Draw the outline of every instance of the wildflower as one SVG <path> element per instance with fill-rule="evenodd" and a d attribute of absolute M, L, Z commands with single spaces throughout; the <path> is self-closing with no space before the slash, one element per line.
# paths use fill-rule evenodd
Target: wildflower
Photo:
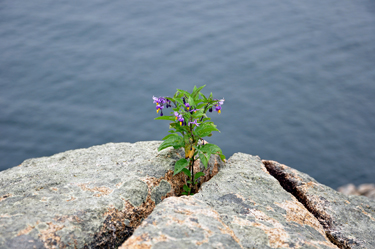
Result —
<path fill-rule="evenodd" d="M 197 120 L 196 118 L 194 122 L 189 122 L 188 125 L 192 124 L 196 124 L 194 125 L 198 126 L 201 124 L 197 123 Z"/>
<path fill-rule="evenodd" d="M 165 107 L 161 105 L 159 105 L 157 104 L 156 108 L 157 114 L 160 110 L 161 112 L 161 116 L 163 116 L 162 109 Z"/>
<path fill-rule="evenodd" d="M 176 118 L 176 120 L 178 120 L 179 121 L 181 126 L 184 125 L 186 125 L 184 121 L 184 119 L 181 113 L 180 115 L 179 113 L 175 111 L 174 114 Z"/>
<path fill-rule="evenodd" d="M 166 103 L 166 101 L 164 97 L 160 97 L 158 98 L 153 96 L 153 100 L 155 100 L 152 102 L 157 104 L 155 105 L 164 105 L 162 104 Z"/>
<path fill-rule="evenodd" d="M 215 109 L 220 115 L 221 111 L 221 104 L 222 106 L 225 100 L 224 98 L 220 100 L 214 99 L 218 101 L 216 105 L 215 103 Z M 210 111 L 211 113 L 211 110 Z"/>
<path fill-rule="evenodd" d="M 188 112 L 192 113 L 193 111 L 195 113 L 199 110 L 201 109 L 192 109 Z M 193 106 L 193 108 L 194 108 L 194 107 Z"/>
<path fill-rule="evenodd" d="M 185 103 L 185 107 L 186 107 L 188 111 L 190 107 L 189 103 Z"/>
<path fill-rule="evenodd" d="M 183 116 L 180 114 L 178 117 L 178 121 L 180 122 L 180 126 L 185 125 L 186 125 L 186 121 L 185 123 Z"/>
<path fill-rule="evenodd" d="M 225 100 L 224 98 L 220 100 L 219 99 L 218 103 L 220 106 L 223 105 L 223 104 Z"/>
<path fill-rule="evenodd" d="M 218 104 L 215 108 L 215 109 L 220 115 L 221 111 L 221 106 L 219 105 Z"/>

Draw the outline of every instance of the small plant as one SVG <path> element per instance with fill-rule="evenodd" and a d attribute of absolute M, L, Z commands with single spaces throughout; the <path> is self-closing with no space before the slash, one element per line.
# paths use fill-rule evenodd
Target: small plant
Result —
<path fill-rule="evenodd" d="M 163 143 L 159 146 L 158 151 L 172 146 L 176 149 L 183 147 L 185 150 L 185 157 L 176 162 L 174 170 L 174 175 L 183 172 L 188 178 L 187 183 L 183 187 L 184 190 L 183 195 L 188 195 L 196 193 L 198 189 L 197 185 L 199 177 L 205 176 L 203 172 L 194 172 L 194 162 L 199 159 L 203 164 L 206 169 L 211 155 L 215 154 L 219 155 L 222 160 L 226 159 L 221 150 L 217 145 L 205 143 L 203 138 L 212 136 L 212 131 L 219 131 L 209 117 L 205 114 L 214 110 L 220 114 L 224 99 L 219 100 L 213 98 L 211 93 L 208 98 L 200 92 L 204 86 L 198 88 L 195 86 L 192 93 L 178 89 L 173 97 L 152 97 L 156 106 L 156 112 L 160 113 L 160 117 L 155 118 L 155 120 L 168 120 L 173 121 L 169 126 L 171 133 L 163 138 Z M 171 116 L 164 116 L 163 109 L 172 108 Z"/>

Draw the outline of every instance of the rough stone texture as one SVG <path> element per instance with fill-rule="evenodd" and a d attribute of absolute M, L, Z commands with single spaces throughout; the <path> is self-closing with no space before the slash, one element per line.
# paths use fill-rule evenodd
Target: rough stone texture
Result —
<path fill-rule="evenodd" d="M 343 194 L 350 195 L 362 195 L 375 200 L 375 184 L 362 184 L 357 187 L 353 184 L 348 184 L 338 188 L 338 192 L 345 193 Z"/>
<path fill-rule="evenodd" d="M 119 249 L 132 248 L 158 248 L 162 249 L 189 248 L 205 248 L 209 245 L 213 248 L 241 248 L 239 243 L 232 230 L 222 222 L 218 213 L 202 201 L 198 200 L 191 196 L 184 196 L 180 197 L 171 197 L 164 200 L 161 204 L 157 206 L 151 214 L 141 225 L 136 231 Z"/>
<path fill-rule="evenodd" d="M 319 183 L 309 176 L 289 167 L 278 163 L 274 161 L 263 161 L 269 172 L 279 180 L 284 189 L 296 196 L 300 202 L 304 204 L 319 220 L 331 241 L 341 248 L 375 248 L 375 201 L 363 196 L 347 196 Z"/>
<path fill-rule="evenodd" d="M 184 174 L 172 175 L 175 162 L 185 154 L 183 150 L 166 149 L 158 153 L 157 149 L 161 142 L 156 142 L 120 143 L 113 143 L 60 153 L 53 156 L 27 160 L 17 167 L 0 172 L 0 248 L 113 248 L 121 243 L 131 235 L 133 231 L 152 211 L 157 203 L 161 202 L 165 197 L 179 195 L 186 180 Z M 213 156 L 210 161 L 210 166 L 206 172 L 207 178 L 215 174 L 222 165 L 218 158 Z"/>
<path fill-rule="evenodd" d="M 324 229 L 316 218 L 293 196 L 282 188 L 277 180 L 269 174 L 259 158 L 237 152 L 227 162 L 220 172 L 209 181 L 203 184 L 200 192 L 193 196 L 167 199 L 157 206 L 153 212 L 121 247 L 122 249 L 129 248 L 263 248 L 338 248 L 327 239 Z"/>

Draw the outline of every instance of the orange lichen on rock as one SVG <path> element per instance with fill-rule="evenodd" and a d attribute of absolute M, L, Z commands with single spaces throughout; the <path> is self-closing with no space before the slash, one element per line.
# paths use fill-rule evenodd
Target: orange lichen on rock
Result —
<path fill-rule="evenodd" d="M 64 228 L 64 225 L 57 225 L 51 222 L 47 222 L 48 228 L 44 230 L 40 231 L 40 235 L 39 236 L 42 241 L 43 241 L 46 248 L 63 248 L 64 246 L 63 242 L 62 244 L 61 242 L 61 238 L 55 233 L 58 231 Z"/>
<path fill-rule="evenodd" d="M 308 211 L 301 203 L 297 201 L 297 199 L 293 197 L 293 201 L 286 201 L 282 203 L 274 203 L 277 205 L 287 211 L 285 216 L 287 222 L 295 222 L 303 226 L 306 225 L 310 226 L 316 230 L 325 237 L 325 232 L 322 226 L 313 214 Z"/>
<path fill-rule="evenodd" d="M 63 223 L 66 221 L 75 222 L 79 223 L 83 221 L 77 216 L 75 215 L 65 215 L 63 216 L 56 216 L 54 219 L 55 221 Z"/>
<path fill-rule="evenodd" d="M 28 225 L 26 228 L 18 232 L 17 236 L 18 236 L 22 235 L 27 234 L 35 228 L 35 226 Z"/>
<path fill-rule="evenodd" d="M 151 244 L 147 244 L 147 243 L 150 239 L 147 233 L 145 234 L 140 235 L 142 236 L 133 236 L 128 239 L 123 245 L 118 248 L 119 249 L 131 249 L 129 248 L 136 249 L 149 249 L 151 248 Z M 141 244 L 139 243 L 140 241 L 141 243 Z"/>
<path fill-rule="evenodd" d="M 71 198 L 65 201 L 71 201 L 76 200 L 76 198 L 72 196 L 71 197 Z"/>
<path fill-rule="evenodd" d="M 90 188 L 86 186 L 90 184 L 88 183 L 82 183 L 80 184 L 76 184 L 84 191 L 97 192 L 101 192 L 99 193 L 94 194 L 95 197 L 100 197 L 104 195 L 108 195 L 113 192 L 113 189 L 112 189 L 105 187 L 98 187 Z"/>
<path fill-rule="evenodd" d="M 258 220 L 263 222 L 254 222 L 236 217 L 234 216 L 233 223 L 241 226 L 250 226 L 257 227 L 263 230 L 268 236 L 270 246 L 274 248 L 283 247 L 289 248 L 289 235 L 285 230 L 283 225 L 274 219 L 269 217 L 261 211 L 257 210 L 251 210 L 251 214 Z M 265 225 L 264 222 L 268 222 L 270 226 Z"/>
<path fill-rule="evenodd" d="M 363 207 L 359 206 L 356 207 L 361 210 L 361 212 L 367 216 L 373 221 L 375 221 L 375 218 L 370 215 L 370 214 L 363 209 Z"/>

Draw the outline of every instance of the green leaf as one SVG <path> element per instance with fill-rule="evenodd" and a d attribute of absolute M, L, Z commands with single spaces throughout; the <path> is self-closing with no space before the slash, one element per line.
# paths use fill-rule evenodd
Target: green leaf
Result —
<path fill-rule="evenodd" d="M 188 167 L 188 162 L 185 158 L 181 158 L 183 159 L 178 160 L 175 165 L 174 174 L 175 175 L 179 173 L 185 168 L 186 168 L 187 165 Z"/>
<path fill-rule="evenodd" d="M 205 95 L 200 92 L 199 93 L 199 94 L 202 98 L 203 96 L 204 101 L 207 102 L 207 97 L 206 99 Z"/>
<path fill-rule="evenodd" d="M 178 89 L 176 90 L 179 91 L 181 93 L 185 94 L 187 98 L 190 97 L 190 93 L 184 90 Z"/>
<path fill-rule="evenodd" d="M 195 98 L 198 94 L 206 85 L 205 85 L 203 86 L 202 86 L 198 88 L 195 87 L 197 86 L 195 86 L 193 91 L 192 96 Z"/>
<path fill-rule="evenodd" d="M 206 175 L 202 172 L 199 172 L 194 175 L 194 180 L 198 179 L 200 177 Z"/>
<path fill-rule="evenodd" d="M 183 174 L 184 172 L 186 176 L 187 175 L 189 177 L 191 177 L 191 173 L 187 168 L 183 168 L 182 170 Z"/>
<path fill-rule="evenodd" d="M 182 97 L 183 95 L 183 94 L 177 91 L 174 95 L 174 98 L 175 100 Z"/>
<path fill-rule="evenodd" d="M 187 192 L 183 192 L 180 194 L 184 195 L 188 195 L 188 193 Z"/>
<path fill-rule="evenodd" d="M 173 136 L 171 136 L 165 139 L 161 145 L 159 146 L 158 151 L 160 151 L 164 149 L 172 146 L 176 149 L 184 146 L 183 139 L 182 137 L 176 134 L 175 135 L 171 134 L 169 134 Z"/>
<path fill-rule="evenodd" d="M 183 100 L 180 98 L 176 98 L 176 101 L 179 103 L 184 106 Z"/>
<path fill-rule="evenodd" d="M 183 132 L 187 131 L 187 128 L 184 126 L 180 126 L 178 122 L 178 124 L 176 123 L 171 123 L 169 128 L 171 129 L 175 129 L 177 133 L 178 132 Z"/>
<path fill-rule="evenodd" d="M 195 119 L 197 119 L 203 116 L 205 116 L 207 115 L 202 112 L 204 111 L 198 111 L 197 113 L 193 113 L 192 116 L 193 121 Z"/>
<path fill-rule="evenodd" d="M 217 145 L 213 144 L 204 144 L 206 145 L 202 145 L 200 149 L 201 151 L 213 154 L 218 154 L 216 153 L 222 154 L 222 150 Z"/>
<path fill-rule="evenodd" d="M 206 136 L 210 135 L 212 131 L 220 131 L 216 128 L 217 127 L 209 122 L 205 122 L 207 123 L 202 123 L 200 126 L 195 129 L 194 134 L 195 135 L 201 138 Z"/>
<path fill-rule="evenodd" d="M 188 185 L 189 184 L 193 183 L 191 181 L 187 181 Z"/>
<path fill-rule="evenodd" d="M 207 158 L 203 153 L 199 153 L 199 157 L 201 161 L 205 168 L 206 170 L 208 166 L 208 162 L 209 158 L 207 160 Z M 209 154 L 208 156 L 210 156 Z"/>
<path fill-rule="evenodd" d="M 202 108 L 207 105 L 207 103 L 203 103 L 201 104 L 200 104 L 195 108 L 198 109 Z"/>
<path fill-rule="evenodd" d="M 156 120 L 166 120 L 175 121 L 175 116 L 160 116 L 162 117 L 153 118 Z"/>
<path fill-rule="evenodd" d="M 193 98 L 190 96 L 189 95 L 188 102 L 191 108 L 194 106 L 195 106 L 195 102 Z"/>
<path fill-rule="evenodd" d="M 186 192 L 189 192 L 191 189 L 186 185 L 184 185 L 183 188 Z"/>
<path fill-rule="evenodd" d="M 167 99 L 173 102 L 175 101 L 175 99 L 170 97 L 165 97 L 165 99 Z"/>
<path fill-rule="evenodd" d="M 220 157 L 223 162 L 226 157 L 222 154 L 220 154 Z"/>
<path fill-rule="evenodd" d="M 165 140 L 171 137 L 175 136 L 179 136 L 180 135 L 173 133 L 175 134 L 170 134 L 164 137 L 162 140 Z"/>

